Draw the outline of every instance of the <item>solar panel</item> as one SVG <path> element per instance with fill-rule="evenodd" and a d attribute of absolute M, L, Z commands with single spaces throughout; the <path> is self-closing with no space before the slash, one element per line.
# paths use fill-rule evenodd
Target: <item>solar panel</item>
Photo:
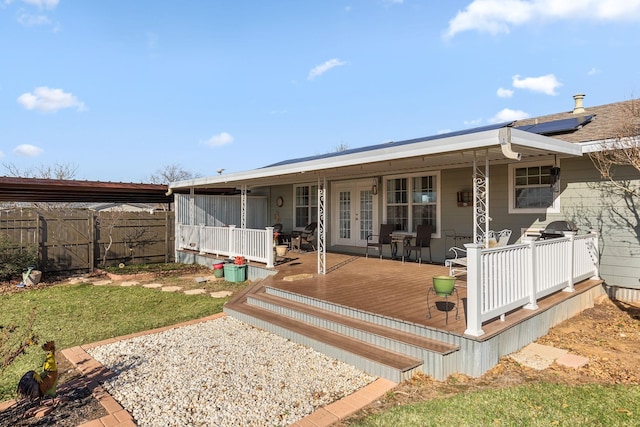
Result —
<path fill-rule="evenodd" d="M 361 153 L 379 149 L 400 146 L 415 143 L 436 140 L 456 136 L 464 135 L 502 128 L 510 125 L 514 122 L 499 123 L 447 133 L 439 134 L 426 137 L 400 141 L 395 141 L 363 147 L 345 150 L 346 151 L 334 152 L 301 158 L 285 160 L 271 165 L 265 166 L 265 168 L 292 164 L 302 162 L 336 157 L 348 154 Z"/>
<path fill-rule="evenodd" d="M 574 131 L 581 126 L 591 121 L 594 116 L 590 115 L 588 116 L 574 117 L 572 118 L 557 120 L 541 123 L 516 127 L 516 129 L 538 134 L 545 135 Z"/>

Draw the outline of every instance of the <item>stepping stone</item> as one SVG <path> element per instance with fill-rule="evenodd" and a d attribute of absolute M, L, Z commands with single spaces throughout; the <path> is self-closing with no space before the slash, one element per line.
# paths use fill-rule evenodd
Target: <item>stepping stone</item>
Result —
<path fill-rule="evenodd" d="M 120 286 L 125 287 L 127 287 L 139 285 L 139 282 L 137 281 L 125 281 L 121 283 Z"/>
<path fill-rule="evenodd" d="M 575 369 L 582 367 L 589 363 L 589 359 L 585 357 L 572 354 L 568 353 L 555 360 L 559 365 Z"/>
<path fill-rule="evenodd" d="M 179 286 L 165 286 L 167 287 L 162 287 L 161 290 L 165 292 L 176 292 L 181 290 L 183 288 Z"/>
<path fill-rule="evenodd" d="M 558 358 L 566 355 L 568 351 L 549 346 L 542 345 L 535 343 L 531 343 L 518 352 L 512 354 L 510 357 L 519 363 L 520 363 L 533 369 L 539 370 L 543 370 L 549 367 Z"/>
<path fill-rule="evenodd" d="M 196 295 L 206 293 L 206 290 L 204 289 L 190 289 L 192 290 L 188 290 L 184 291 L 184 294 L 189 295 Z"/>
<path fill-rule="evenodd" d="M 84 283 L 88 282 L 87 278 L 83 277 L 75 277 L 77 278 L 73 278 L 69 279 L 67 283 L 70 284 L 75 284 Z"/>
<path fill-rule="evenodd" d="M 161 288 L 163 285 L 159 283 L 151 283 L 142 285 L 145 289 L 146 288 L 154 289 Z"/>
<path fill-rule="evenodd" d="M 208 278 L 202 277 L 197 277 L 196 279 L 195 277 L 195 282 L 198 283 L 203 283 L 208 281 Z"/>
<path fill-rule="evenodd" d="M 232 295 L 232 292 L 228 291 L 217 291 L 219 292 L 214 292 L 209 295 L 214 298 L 224 298 L 229 296 Z"/>
<path fill-rule="evenodd" d="M 101 280 L 93 282 L 93 285 L 98 286 L 103 286 L 111 284 L 113 282 L 110 280 Z"/>

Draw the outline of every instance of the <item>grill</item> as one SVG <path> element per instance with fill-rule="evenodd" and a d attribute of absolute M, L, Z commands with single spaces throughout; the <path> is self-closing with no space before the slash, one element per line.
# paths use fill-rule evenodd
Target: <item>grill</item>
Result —
<path fill-rule="evenodd" d="M 573 222 L 569 221 L 559 220 L 561 221 L 554 221 L 548 224 L 545 229 L 541 233 L 541 239 L 549 239 L 563 237 L 565 232 L 577 232 L 577 228 Z"/>

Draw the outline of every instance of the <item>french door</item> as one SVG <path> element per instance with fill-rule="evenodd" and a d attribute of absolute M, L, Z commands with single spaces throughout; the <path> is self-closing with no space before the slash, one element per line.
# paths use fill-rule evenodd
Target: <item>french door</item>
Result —
<path fill-rule="evenodd" d="M 332 189 L 332 239 L 334 244 L 352 246 L 366 246 L 367 236 L 374 233 L 374 227 L 377 223 L 377 196 L 373 194 L 370 180 L 334 183 Z"/>

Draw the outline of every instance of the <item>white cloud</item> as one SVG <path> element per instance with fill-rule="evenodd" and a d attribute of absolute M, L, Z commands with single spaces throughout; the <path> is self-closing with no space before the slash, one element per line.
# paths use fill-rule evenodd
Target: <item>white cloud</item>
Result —
<path fill-rule="evenodd" d="M 29 144 L 21 144 L 13 149 L 13 153 L 20 156 L 31 157 L 35 157 L 39 155 L 43 152 L 43 149 L 33 145 Z"/>
<path fill-rule="evenodd" d="M 450 38 L 461 32 L 475 30 L 492 34 L 508 33 L 512 27 L 534 21 L 542 23 L 555 20 L 561 20 L 628 21 L 640 21 L 640 0 L 583 0 L 579 1 L 551 0 L 474 0 L 463 10 L 458 12 L 454 18 L 449 21 L 449 26 L 445 34 L 445 38 Z"/>
<path fill-rule="evenodd" d="M 37 110 L 45 112 L 55 112 L 62 109 L 69 108 L 76 108 L 78 112 L 86 110 L 84 103 L 80 101 L 72 94 L 66 93 L 61 89 L 57 89 L 45 87 L 36 87 L 32 93 L 25 93 L 19 96 L 17 100 L 23 107 L 29 110 Z"/>
<path fill-rule="evenodd" d="M 0 152 L 0 158 L 3 158 L 4 157 L 4 153 L 1 151 Z"/>
<path fill-rule="evenodd" d="M 322 64 L 315 67 L 310 71 L 308 76 L 308 80 L 312 80 L 317 77 L 323 74 L 333 68 L 338 66 L 342 66 L 347 63 L 334 58 L 334 59 L 329 60 Z"/>
<path fill-rule="evenodd" d="M 42 8 L 53 9 L 58 5 L 59 1 L 60 0 L 22 0 L 24 3 Z"/>
<path fill-rule="evenodd" d="M 536 77 L 528 77 L 521 79 L 519 75 L 514 75 L 512 79 L 514 87 L 520 89 L 527 89 L 536 92 L 540 92 L 549 95 L 556 95 L 555 90 L 562 85 L 557 79 L 554 74 L 547 74 L 547 75 Z"/>
<path fill-rule="evenodd" d="M 26 13 L 20 13 L 17 18 L 17 22 L 26 27 L 29 27 L 43 25 L 47 25 L 51 23 L 48 17 L 44 15 L 34 15 Z"/>
<path fill-rule="evenodd" d="M 497 91 L 496 93 L 498 97 L 503 98 L 510 98 L 513 96 L 514 92 L 513 90 L 500 87 Z"/>
<path fill-rule="evenodd" d="M 463 122 L 465 126 L 470 127 L 474 127 L 478 126 L 482 123 L 482 119 L 480 118 L 476 119 L 470 120 L 466 120 Z"/>
<path fill-rule="evenodd" d="M 493 117 L 488 121 L 491 123 L 498 123 L 519 120 L 524 119 L 529 117 L 529 114 L 521 110 L 514 110 L 506 108 L 499 112 Z"/>
<path fill-rule="evenodd" d="M 226 145 L 231 143 L 235 140 L 234 139 L 229 133 L 225 132 L 221 132 L 220 134 L 216 135 L 214 135 L 208 139 L 205 143 L 205 144 L 210 146 L 212 147 L 216 147 Z"/>
<path fill-rule="evenodd" d="M 589 70 L 587 74 L 590 76 L 596 75 L 601 73 L 601 70 L 598 69 L 594 67 Z"/>

